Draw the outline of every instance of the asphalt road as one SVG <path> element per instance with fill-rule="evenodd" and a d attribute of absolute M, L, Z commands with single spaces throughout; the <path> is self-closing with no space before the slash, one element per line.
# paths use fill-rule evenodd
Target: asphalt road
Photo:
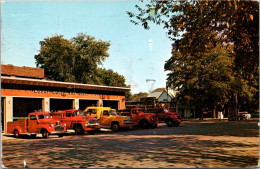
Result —
<path fill-rule="evenodd" d="M 15 138 L 11 136 L 2 136 L 2 161 L 4 166 L 10 168 L 23 168 L 25 162 L 27 167 L 32 168 L 83 168 L 90 167 L 101 168 L 105 167 L 114 168 L 181 168 L 194 167 L 204 168 L 208 167 L 212 168 L 247 167 L 255 167 L 258 165 L 259 151 L 259 134 L 258 119 L 246 121 L 234 121 L 230 122 L 224 121 L 185 121 L 178 127 L 167 128 L 162 122 L 156 129 L 134 129 L 115 133 L 108 131 L 103 131 L 94 135 L 87 134 L 80 136 L 70 133 L 60 139 L 58 136 L 52 136 L 48 139 L 42 139 L 39 134 L 35 140 L 29 137 Z"/>

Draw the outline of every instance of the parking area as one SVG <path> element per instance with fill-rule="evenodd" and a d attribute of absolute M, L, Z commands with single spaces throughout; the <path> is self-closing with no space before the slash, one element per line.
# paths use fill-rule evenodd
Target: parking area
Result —
<path fill-rule="evenodd" d="M 178 127 L 167 128 L 165 124 L 160 123 L 157 129 L 135 129 L 114 133 L 110 131 L 102 131 L 93 135 L 86 134 L 79 137 L 73 133 L 67 133 L 64 137 L 52 136 L 48 139 L 43 139 L 40 135 L 33 139 L 29 137 L 18 138 L 14 138 L 10 136 L 2 136 L 2 161 L 4 166 L 10 168 L 23 168 L 25 162 L 27 167 L 32 168 L 83 168 L 90 167 L 101 168 L 105 167 L 118 168 L 182 168 L 193 167 L 204 168 L 208 167 L 212 168 L 247 167 L 255 167 L 258 165 L 259 153 L 259 133 L 258 118 L 245 121 L 200 121 L 196 120 L 192 121 L 185 121 Z"/>

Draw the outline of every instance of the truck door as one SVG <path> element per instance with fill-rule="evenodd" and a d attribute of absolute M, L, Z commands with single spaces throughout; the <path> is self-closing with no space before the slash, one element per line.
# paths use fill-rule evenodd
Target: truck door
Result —
<path fill-rule="evenodd" d="M 33 114 L 29 116 L 28 123 L 28 132 L 32 133 L 36 133 L 37 131 L 38 120 L 36 115 L 34 114 Z"/>
<path fill-rule="evenodd" d="M 102 112 L 101 110 L 100 122 L 101 126 L 108 127 L 110 127 L 110 121 L 111 121 L 109 117 L 110 115 L 109 116 L 109 111 L 107 110 L 103 110 Z"/>
<path fill-rule="evenodd" d="M 72 112 L 68 111 L 64 113 L 63 116 L 63 122 L 66 123 L 67 128 L 69 129 L 73 128 L 72 124 L 72 120 L 73 120 L 71 116 L 72 116 Z"/>
<path fill-rule="evenodd" d="M 159 121 L 161 121 L 165 120 L 165 113 L 163 109 L 161 108 L 159 108 L 156 112 L 157 118 L 158 116 Z"/>
<path fill-rule="evenodd" d="M 132 122 L 133 120 L 134 124 L 138 124 L 140 119 L 139 118 L 138 111 L 136 110 L 131 110 L 131 114 Z"/>

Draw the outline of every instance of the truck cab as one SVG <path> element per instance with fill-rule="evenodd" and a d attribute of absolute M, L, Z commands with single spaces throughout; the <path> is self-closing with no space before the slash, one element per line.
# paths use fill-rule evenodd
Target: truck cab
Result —
<path fill-rule="evenodd" d="M 44 138 L 48 138 L 50 134 L 56 134 L 60 137 L 62 137 L 64 132 L 66 132 L 66 124 L 62 123 L 58 120 L 54 119 L 53 120 L 49 114 L 50 113 L 42 112 L 31 112 L 33 113 L 29 113 L 28 118 L 20 119 L 16 121 L 7 123 L 7 133 L 12 134 L 16 137 L 20 137 L 18 136 L 25 134 L 29 134 L 33 137 L 36 137 L 36 135 L 41 133 L 43 137 Z"/>
<path fill-rule="evenodd" d="M 143 128 L 156 128 L 159 122 L 158 118 L 157 118 L 155 113 L 153 112 L 144 112 L 146 111 L 142 108 L 132 108 L 130 111 L 131 118 L 133 122 L 133 124 L 139 126 Z"/>
<path fill-rule="evenodd" d="M 88 107 L 84 110 L 84 114 L 88 117 L 94 117 L 100 120 L 100 127 L 105 128 L 109 128 L 113 130 L 115 132 L 119 131 L 121 129 L 130 129 L 128 128 L 132 127 L 133 123 L 131 119 L 129 117 L 123 116 L 118 115 L 116 110 L 109 107 Z"/>
<path fill-rule="evenodd" d="M 165 122 L 168 127 L 179 126 L 181 122 L 182 122 L 181 117 L 177 112 L 172 112 L 165 108 L 159 108 L 155 111 L 157 118 L 158 116 L 159 121 L 161 121 Z"/>
<path fill-rule="evenodd" d="M 99 124 L 99 120 L 94 117 L 86 117 L 83 112 L 82 110 L 72 109 L 68 110 L 65 110 L 52 113 L 49 114 L 55 119 L 59 120 L 67 125 L 67 129 L 72 129 L 74 130 L 76 134 L 84 134 L 85 131 L 91 134 L 93 134 L 97 131 L 100 130 Z"/>

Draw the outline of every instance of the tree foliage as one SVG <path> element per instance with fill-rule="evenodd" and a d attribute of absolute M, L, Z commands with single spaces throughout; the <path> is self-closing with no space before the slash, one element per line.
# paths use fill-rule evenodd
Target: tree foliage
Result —
<path fill-rule="evenodd" d="M 140 92 L 136 94 L 133 94 L 130 99 L 130 101 L 140 101 L 141 98 L 144 98 L 148 96 L 149 94 L 145 92 Z"/>
<path fill-rule="evenodd" d="M 179 100 L 195 103 L 200 107 L 214 107 L 215 104 L 221 104 L 227 106 L 234 104 L 235 97 L 238 97 L 241 105 L 245 105 L 249 103 L 254 106 L 258 106 L 259 72 L 259 3 L 256 1 L 241 1 L 237 0 L 231 1 L 208 1 L 192 0 L 190 1 L 155 1 L 147 2 L 145 7 L 136 6 L 139 12 L 138 14 L 127 12 L 132 19 L 131 22 L 142 25 L 145 29 L 149 29 L 150 22 L 157 24 L 162 24 L 167 31 L 167 34 L 172 41 L 172 57 L 165 63 L 165 70 L 169 70 L 168 79 L 168 85 L 180 90 Z"/>
<path fill-rule="evenodd" d="M 55 36 L 46 38 L 42 41 L 40 41 L 41 49 L 39 50 L 39 54 L 35 55 L 36 63 L 37 67 L 44 68 L 45 72 L 45 76 L 49 79 L 60 81 L 83 83 L 103 85 L 112 86 L 122 87 L 126 87 L 125 80 L 124 76 L 120 75 L 112 70 L 111 69 L 107 70 L 99 67 L 107 57 L 109 57 L 108 51 L 110 43 L 95 39 L 94 37 L 82 33 L 77 36 L 70 39 L 71 40 L 64 39 L 62 35 L 55 35 Z"/>
<path fill-rule="evenodd" d="M 124 76 L 122 75 L 120 75 L 112 70 L 113 69 L 109 69 L 107 70 L 103 68 L 98 68 L 97 72 L 98 76 L 98 80 L 99 79 L 101 84 L 106 85 L 122 87 L 126 87 L 125 80 Z"/>

